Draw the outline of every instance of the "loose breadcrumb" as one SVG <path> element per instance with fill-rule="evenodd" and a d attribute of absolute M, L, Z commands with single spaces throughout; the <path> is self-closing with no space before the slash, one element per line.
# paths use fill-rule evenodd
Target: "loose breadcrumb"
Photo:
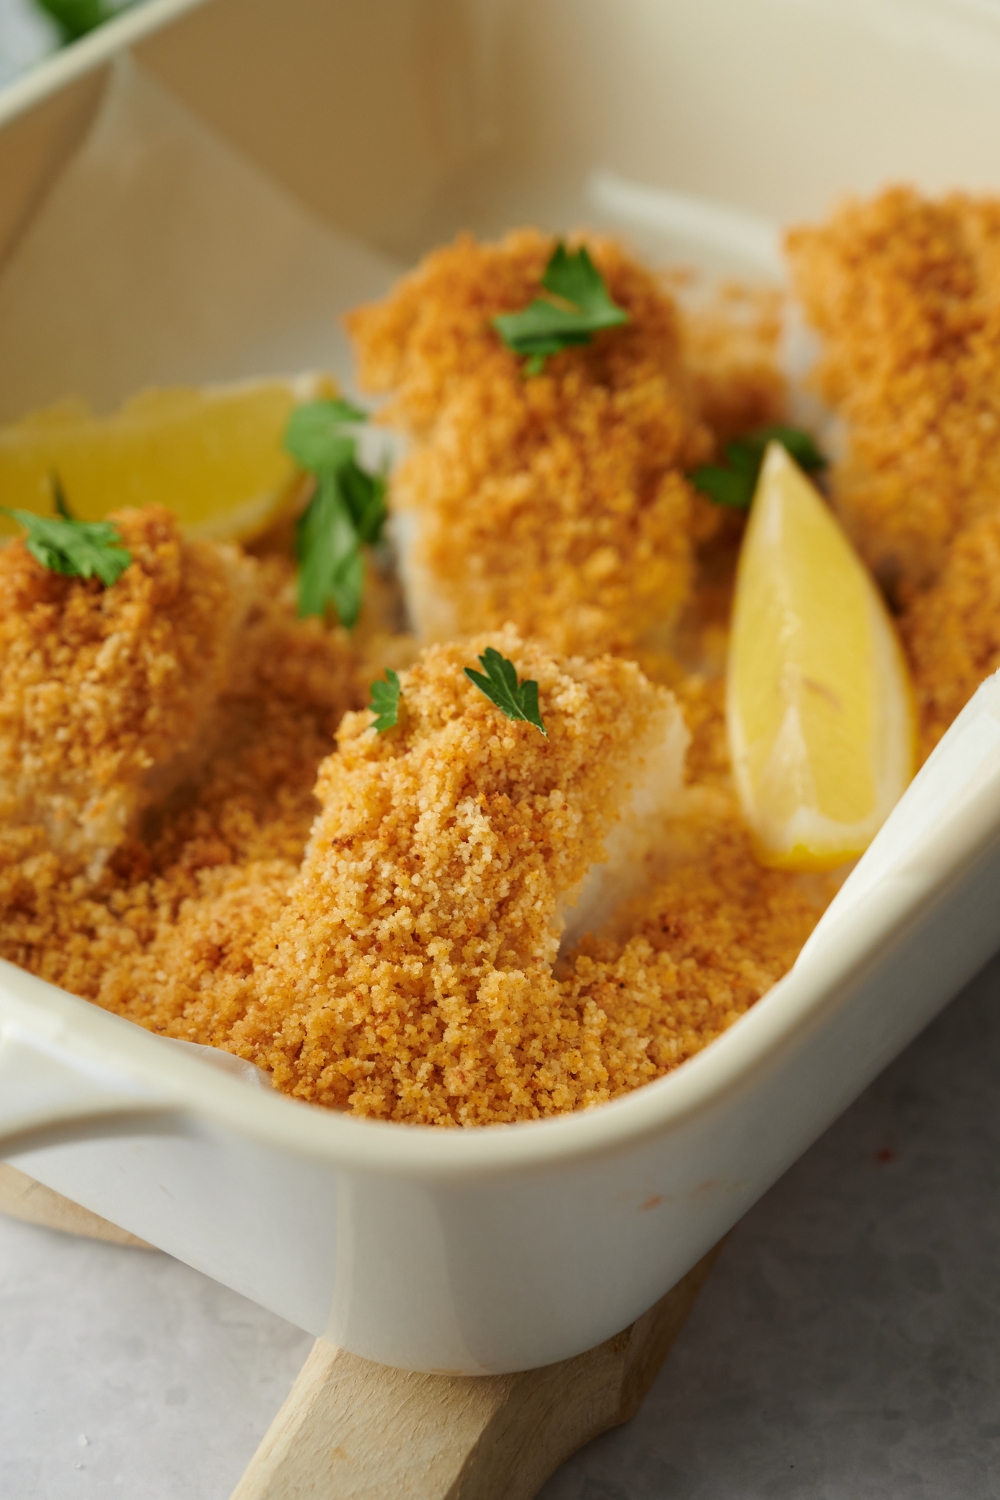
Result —
<path fill-rule="evenodd" d="M 695 798 L 686 818 L 667 827 L 665 837 L 671 870 L 616 921 L 617 938 L 586 938 L 561 989 L 562 1003 L 591 1018 L 591 1047 L 597 1079 L 588 1103 L 602 1101 L 668 1072 L 698 1052 L 752 1006 L 790 968 L 835 890 L 829 876 L 810 879 L 761 868 L 731 797 Z"/>
<path fill-rule="evenodd" d="M 926 200 L 909 188 L 896 187 L 867 202 L 848 201 L 825 225 L 794 230 L 786 240 L 795 286 L 808 317 L 825 342 L 818 374 L 822 393 L 845 421 L 848 447 L 832 474 L 834 500 L 866 560 L 890 590 L 932 582 L 944 565 L 950 540 L 969 523 L 997 508 L 1000 479 L 1000 199 L 953 194 L 939 200 Z"/>
<path fill-rule="evenodd" d="M 416 445 L 391 481 L 391 504 L 417 529 L 404 562 L 411 611 L 423 635 L 436 640 L 499 627 L 508 620 L 560 650 L 590 655 L 627 648 L 653 633 L 667 631 L 691 590 L 694 536 L 714 525 L 714 514 L 687 484 L 683 473 L 710 453 L 712 437 L 696 417 L 693 394 L 681 360 L 679 321 L 674 303 L 659 283 L 611 241 L 586 237 L 573 243 L 586 243 L 614 298 L 629 314 L 630 324 L 597 335 L 591 345 L 550 357 L 542 375 L 526 379 L 522 364 L 489 325 L 494 314 L 524 308 L 536 295 L 556 241 L 536 230 L 520 230 L 497 244 L 480 244 L 467 235 L 430 256 L 381 303 L 360 309 L 349 319 L 367 388 L 395 393 L 383 417 L 406 428 Z"/>

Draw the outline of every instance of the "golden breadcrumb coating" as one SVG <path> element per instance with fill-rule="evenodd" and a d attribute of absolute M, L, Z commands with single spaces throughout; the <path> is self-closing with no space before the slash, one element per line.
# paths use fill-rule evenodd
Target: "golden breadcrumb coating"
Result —
<path fill-rule="evenodd" d="M 113 587 L 52 572 L 36 561 L 21 540 L 0 548 L 0 819 L 6 825 L 42 823 L 54 849 L 98 869 L 129 830 L 142 806 L 179 776 L 187 758 L 199 753 L 211 712 L 228 676 L 232 640 L 249 601 L 249 571 L 235 549 L 182 540 L 175 517 L 165 510 L 152 508 L 113 515 L 133 561 Z"/>
<path fill-rule="evenodd" d="M 921 723 L 924 755 L 928 754 L 986 677 L 1000 668 L 1000 503 L 996 512 L 968 525 L 953 542 L 940 575 L 930 587 L 912 594 L 900 621 L 901 634 L 912 668 Z"/>
<path fill-rule="evenodd" d="M 647 682 L 634 664 L 612 658 L 559 660 L 510 631 L 466 644 L 431 647 L 403 680 L 404 724 L 389 735 L 375 733 L 368 713 L 347 716 L 339 735 L 339 753 L 324 762 L 316 790 L 323 808 L 286 908 L 265 940 L 251 986 L 258 1000 L 233 1032 L 232 1044 L 298 1096 L 380 1117 L 446 1123 L 531 1117 L 552 1108 L 539 1065 L 555 1066 L 559 1047 L 558 992 L 550 971 L 559 943 L 559 907 L 603 853 L 603 843 L 642 768 L 635 748 L 675 716 L 670 693 Z M 491 644 L 513 661 L 521 677 L 536 679 L 547 736 L 528 723 L 509 721 L 466 677 L 463 669 Z"/>
<path fill-rule="evenodd" d="M 794 281 L 808 318 L 825 340 L 818 376 L 822 393 L 846 423 L 848 450 L 832 474 L 834 500 L 865 559 L 890 589 L 930 582 L 943 567 L 949 541 L 967 524 L 997 508 L 1000 481 L 1000 198 L 973 198 L 959 193 L 931 201 L 898 186 L 867 202 L 848 201 L 825 225 L 794 230 L 786 240 Z"/>
<path fill-rule="evenodd" d="M 539 376 L 525 378 L 522 364 L 489 325 L 493 315 L 521 309 L 536 296 L 556 240 L 527 228 L 510 234 L 499 244 L 480 244 L 467 235 L 428 256 L 383 302 L 356 311 L 349 320 L 367 388 L 395 393 L 384 417 L 405 427 L 416 446 L 392 478 L 390 504 L 417 526 L 406 567 L 411 610 L 424 637 L 439 639 L 500 627 L 507 621 L 563 650 L 588 655 L 621 650 L 670 627 L 691 589 L 693 535 L 714 525 L 714 513 L 689 487 L 683 473 L 710 453 L 711 436 L 696 418 L 693 396 L 682 364 L 678 315 L 671 297 L 613 241 L 583 237 L 615 301 L 629 312 L 630 324 L 597 335 L 591 345 L 552 356 Z"/>

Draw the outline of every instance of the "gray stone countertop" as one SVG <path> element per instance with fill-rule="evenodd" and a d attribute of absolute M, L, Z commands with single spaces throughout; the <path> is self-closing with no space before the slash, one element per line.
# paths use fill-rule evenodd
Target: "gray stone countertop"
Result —
<path fill-rule="evenodd" d="M 544 1500 L 990 1500 L 1000 1490 L 1000 962 L 996 959 L 736 1227 L 638 1418 L 579 1453 L 544 1487 Z M 7 1500 L 226 1500 L 309 1351 L 309 1337 L 163 1254 L 91 1243 L 0 1218 L 0 1494 Z"/>

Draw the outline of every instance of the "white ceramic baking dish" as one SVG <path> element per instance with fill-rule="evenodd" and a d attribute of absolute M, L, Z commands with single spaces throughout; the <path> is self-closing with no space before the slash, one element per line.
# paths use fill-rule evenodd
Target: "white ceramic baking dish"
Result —
<path fill-rule="evenodd" d="M 671 1076 L 598 1110 L 550 1121 L 461 1132 L 386 1125 L 330 1114 L 255 1088 L 179 1048 L 8 966 L 0 969 L 0 1152 L 33 1176 L 306 1328 L 369 1358 L 416 1369 L 485 1372 L 529 1367 L 573 1355 L 623 1327 L 678 1280 L 980 966 L 1000 941 L 1000 689 L 991 682 L 909 793 L 796 969 L 722 1038 Z M 420 0 L 213 0 L 155 0 L 11 91 L 0 105 L 0 247 L 12 252 L 98 105 L 112 54 L 128 42 L 142 66 L 328 224 L 402 261 L 464 224 L 487 231 L 518 220 L 630 222 L 639 242 L 706 248 L 724 264 L 734 223 L 741 265 L 766 272 L 773 261 L 769 225 L 823 210 L 837 193 L 905 176 L 929 186 L 1000 186 L 1000 8 L 973 0 Z M 707 217 L 676 194 L 707 198 L 757 216 L 757 231 L 721 212 Z"/>

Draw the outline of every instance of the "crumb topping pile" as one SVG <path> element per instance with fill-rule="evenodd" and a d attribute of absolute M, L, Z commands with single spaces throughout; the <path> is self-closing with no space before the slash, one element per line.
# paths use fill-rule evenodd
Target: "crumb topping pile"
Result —
<path fill-rule="evenodd" d="M 730 780 L 723 707 L 726 625 L 742 517 L 709 509 L 683 475 L 743 430 L 784 416 L 774 300 L 731 291 L 705 316 L 682 318 L 664 285 L 608 240 L 586 240 L 610 293 L 632 321 L 554 357 L 530 380 L 488 322 L 531 301 L 553 248 L 552 238 L 525 229 L 492 246 L 464 238 L 432 255 L 385 300 L 352 316 L 367 385 L 393 394 L 387 413 L 414 443 L 392 482 L 412 612 L 435 645 L 393 632 L 393 584 L 371 572 L 368 611 L 355 635 L 297 614 L 288 527 L 254 554 L 184 538 L 167 511 L 122 511 L 114 517 L 134 561 L 113 587 L 47 572 L 18 541 L 0 549 L 0 955 L 157 1033 L 227 1049 L 264 1067 L 280 1089 L 314 1103 L 387 1120 L 448 1126 L 509 1122 L 594 1106 L 667 1073 L 713 1040 L 787 972 L 834 890 L 834 879 L 765 869 L 756 860 Z M 901 188 L 789 236 L 797 292 L 825 347 L 818 379 L 847 436 L 830 495 L 889 594 L 917 685 L 926 753 L 1000 658 L 998 270 L 1000 203 L 954 196 L 933 203 Z M 560 943 L 561 924 L 581 883 L 612 849 L 642 791 L 649 812 L 638 894 L 600 910 L 579 944 Z M 464 675 L 489 642 L 536 682 L 547 733 L 505 717 Z M 399 725 L 377 734 L 366 687 L 387 665 L 400 670 Z M 681 787 L 649 797 L 666 773 L 657 752 L 676 734 L 689 740 Z"/>
<path fill-rule="evenodd" d="M 716 1035 L 784 973 L 816 920 L 822 904 L 785 875 L 759 869 L 720 781 L 718 706 L 696 688 L 694 765 L 705 764 L 705 804 L 663 830 L 664 848 L 675 851 L 620 930 L 556 960 L 561 905 L 603 850 L 603 840 L 652 746 L 667 734 L 678 710 L 670 694 L 622 658 L 566 659 L 508 633 L 433 649 L 401 676 L 405 708 L 400 729 L 380 738 L 367 711 L 346 713 L 334 748 L 333 729 L 356 694 L 357 660 L 344 634 L 294 619 L 287 566 L 247 559 L 251 599 L 233 644 L 233 676 L 218 700 L 211 754 L 116 847 L 97 880 L 58 856 L 38 827 L 9 828 L 0 842 L 0 953 L 51 980 L 161 1034 L 227 1048 L 268 1068 L 278 1086 L 300 1097 L 379 1118 L 448 1125 L 523 1120 L 603 1102 L 674 1067 Z M 489 640 L 538 681 L 548 735 L 503 717 L 463 674 Z"/>

